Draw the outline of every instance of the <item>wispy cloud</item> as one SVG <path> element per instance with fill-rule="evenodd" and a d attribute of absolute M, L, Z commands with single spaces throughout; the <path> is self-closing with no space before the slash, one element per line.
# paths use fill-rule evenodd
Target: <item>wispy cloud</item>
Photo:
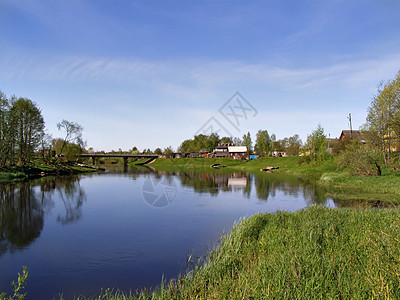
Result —
<path fill-rule="evenodd" d="M 177 61 L 148 61 L 125 58 L 121 59 L 68 56 L 50 56 L 45 59 L 25 54 L 19 55 L 10 54 L 3 56 L 0 60 L 1 69 L 0 76 L 7 78 L 27 78 L 46 81 L 55 81 L 59 80 L 80 81 L 84 80 L 91 81 L 111 80 L 123 82 L 156 83 L 159 87 L 168 89 L 175 88 L 179 85 L 190 87 L 213 87 L 236 82 L 249 82 L 272 85 L 277 85 L 285 88 L 298 89 L 328 85 L 361 85 L 372 81 L 377 82 L 395 74 L 400 63 L 400 52 L 392 55 L 371 59 L 357 60 L 334 64 L 318 68 L 284 68 L 268 63 L 251 64 L 241 61 L 201 61 L 197 60 Z"/>

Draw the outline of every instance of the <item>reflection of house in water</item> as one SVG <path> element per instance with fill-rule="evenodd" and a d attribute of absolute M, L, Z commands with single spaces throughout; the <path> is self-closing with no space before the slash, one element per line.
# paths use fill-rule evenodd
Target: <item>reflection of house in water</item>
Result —
<path fill-rule="evenodd" d="M 233 173 L 231 174 L 212 174 L 215 184 L 219 187 L 226 187 L 245 188 L 246 186 L 248 181 L 247 179 L 248 175 L 242 174 Z"/>
<path fill-rule="evenodd" d="M 209 193 L 213 195 L 217 195 L 219 190 L 224 191 L 231 191 L 235 188 L 244 189 L 248 188 L 250 181 L 249 179 L 250 175 L 243 173 L 216 173 L 212 172 L 208 173 L 199 173 L 195 172 L 191 173 L 187 172 L 176 172 L 172 174 L 165 173 L 165 175 L 176 175 L 180 177 L 181 183 L 184 186 L 188 186 L 193 187 L 195 192 L 204 193 Z"/>
<path fill-rule="evenodd" d="M 231 186 L 237 188 L 245 188 L 247 184 L 247 179 L 246 177 L 234 178 L 232 177 L 228 179 L 228 186 Z"/>

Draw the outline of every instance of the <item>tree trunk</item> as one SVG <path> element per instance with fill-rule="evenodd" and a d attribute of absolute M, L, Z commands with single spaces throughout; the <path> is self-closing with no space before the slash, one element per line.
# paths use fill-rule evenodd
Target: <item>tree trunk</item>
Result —
<path fill-rule="evenodd" d="M 381 169 L 378 163 L 375 162 L 375 165 L 377 169 L 376 174 L 377 176 L 381 176 Z"/>

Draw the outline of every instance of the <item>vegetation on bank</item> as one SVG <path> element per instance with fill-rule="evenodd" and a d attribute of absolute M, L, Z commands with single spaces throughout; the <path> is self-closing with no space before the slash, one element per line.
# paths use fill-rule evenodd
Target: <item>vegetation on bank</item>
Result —
<path fill-rule="evenodd" d="M 50 165 L 38 163 L 38 164 L 31 163 L 18 166 L 7 166 L 0 169 L 0 182 L 7 182 L 20 181 L 32 178 L 51 175 L 71 175 L 76 174 L 97 172 L 98 170 L 91 167 L 80 166 L 75 163 L 71 162 L 69 163 L 59 163 Z"/>
<path fill-rule="evenodd" d="M 284 299 L 370 299 L 381 298 L 385 299 L 398 298 L 400 291 L 400 232 L 400 210 L 366 210 L 344 209 L 339 210 L 320 207 L 311 207 L 295 213 L 279 212 L 272 214 L 259 214 L 244 220 L 233 228 L 232 232 L 223 238 L 220 246 L 210 253 L 206 261 L 188 274 L 164 283 L 156 291 L 143 291 L 135 294 L 113 293 L 108 290 L 96 299 Z"/>

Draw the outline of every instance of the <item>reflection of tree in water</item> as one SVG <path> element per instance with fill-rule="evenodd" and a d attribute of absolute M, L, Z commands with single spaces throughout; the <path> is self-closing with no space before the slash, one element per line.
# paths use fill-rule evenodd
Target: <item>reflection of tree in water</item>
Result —
<path fill-rule="evenodd" d="M 75 176 L 73 177 L 68 177 L 60 183 L 56 184 L 55 189 L 64 205 L 65 209 L 65 216 L 58 216 L 57 221 L 64 225 L 71 223 L 76 222 L 80 220 L 82 216 L 82 212 L 81 210 L 83 202 L 86 200 L 86 195 L 83 189 L 79 183 L 80 178 Z"/>
<path fill-rule="evenodd" d="M 255 177 L 255 182 L 257 197 L 262 200 L 268 200 L 269 197 L 275 197 L 277 191 L 281 191 L 285 195 L 289 195 L 295 198 L 299 197 L 301 190 L 305 201 L 309 204 L 326 204 L 328 198 L 326 195 L 326 191 L 324 188 L 317 186 L 315 182 L 307 181 L 301 179 L 301 178 L 282 175 L 268 174 L 263 174 Z"/>
<path fill-rule="evenodd" d="M 208 193 L 213 196 L 218 195 L 219 191 L 219 187 L 225 186 L 223 182 L 225 181 L 223 176 L 214 176 L 215 174 L 188 173 L 181 173 L 179 177 L 182 185 L 193 188 L 194 192 L 199 193 Z M 227 177 L 226 179 L 226 187 L 227 185 Z"/>
<path fill-rule="evenodd" d="M 302 180 L 303 190 L 303 194 L 304 198 L 308 205 L 326 205 L 328 198 L 326 195 L 326 190 L 325 188 L 320 186 L 313 180 L 312 181 L 308 180 Z"/>
<path fill-rule="evenodd" d="M 81 206 L 86 197 L 84 192 L 79 183 L 79 177 L 62 177 L 60 178 L 43 178 L 38 180 L 21 183 L 0 184 L 0 256 L 8 251 L 12 252 L 23 248 L 30 244 L 38 237 L 39 237 L 44 225 L 44 215 L 49 212 L 55 206 L 51 196 L 56 192 L 65 206 L 65 217 L 58 216 L 58 221 L 63 224 L 67 224 L 81 219 Z"/>
<path fill-rule="evenodd" d="M 271 190 L 271 182 L 270 180 L 266 180 L 266 178 L 260 177 L 256 177 L 255 180 L 256 190 L 258 199 L 263 200 L 268 200 Z"/>
<path fill-rule="evenodd" d="M 392 203 L 388 201 L 370 200 L 351 200 L 333 199 L 333 201 L 337 207 L 345 208 L 365 208 L 363 209 L 372 208 L 377 208 L 381 209 L 386 208 L 398 208 L 400 205 L 398 204 Z"/>
<path fill-rule="evenodd" d="M 40 234 L 43 227 L 43 216 L 42 201 L 36 194 L 31 185 L 23 183 L 17 184 L 0 184 L 0 194 L 1 198 L 0 207 L 0 255 L 1 255 L 8 251 L 13 252 L 16 250 L 22 249 L 34 241 Z"/>
<path fill-rule="evenodd" d="M 286 196 L 297 198 L 302 195 L 308 205 L 318 204 L 323 205 L 327 203 L 328 199 L 325 188 L 318 186 L 315 181 L 307 180 L 298 177 L 279 174 L 268 174 L 264 173 L 253 175 L 243 172 L 230 173 L 225 170 L 221 170 L 217 171 L 213 170 L 206 170 L 196 171 L 181 170 L 177 171 L 154 171 L 153 175 L 157 178 L 164 176 L 177 176 L 183 186 L 191 187 L 197 193 L 207 193 L 216 196 L 221 191 L 243 190 L 243 195 L 249 198 L 251 193 L 252 183 L 254 181 L 255 188 L 258 199 L 266 201 L 270 197 L 275 197 L 278 191 L 282 193 Z"/>

